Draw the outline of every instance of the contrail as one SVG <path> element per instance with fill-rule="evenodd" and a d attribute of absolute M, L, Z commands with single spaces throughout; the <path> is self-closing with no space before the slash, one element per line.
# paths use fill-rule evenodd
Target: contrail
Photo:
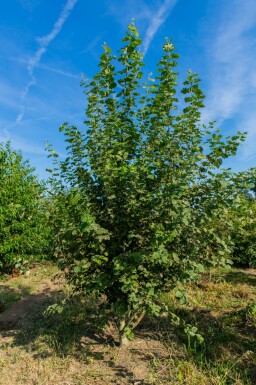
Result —
<path fill-rule="evenodd" d="M 34 70 L 40 63 L 42 56 L 46 52 L 48 47 L 50 43 L 54 40 L 61 30 L 64 24 L 70 15 L 74 7 L 78 0 L 68 0 L 65 5 L 61 12 L 59 17 L 55 23 L 50 33 L 38 39 L 39 47 L 37 51 L 33 57 L 29 61 L 27 69 L 30 77 L 30 81 L 27 84 L 22 94 L 22 104 L 20 108 L 20 112 L 16 119 L 16 123 L 20 123 L 22 121 L 25 111 L 25 102 L 31 87 L 36 84 L 36 79 L 34 75 Z"/>
<path fill-rule="evenodd" d="M 143 52 L 145 56 L 147 52 L 154 37 L 158 30 L 165 21 L 176 4 L 178 0 L 165 0 L 156 13 L 153 17 L 148 28 L 147 29 L 144 41 L 144 47 Z"/>

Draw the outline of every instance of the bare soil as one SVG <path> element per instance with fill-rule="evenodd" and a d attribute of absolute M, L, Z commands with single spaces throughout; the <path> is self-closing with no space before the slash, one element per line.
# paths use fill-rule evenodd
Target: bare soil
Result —
<path fill-rule="evenodd" d="M 88 312 L 88 318 L 80 319 L 79 310 L 77 318 L 65 319 L 65 313 L 48 325 L 43 319 L 44 310 L 58 298 L 65 295 L 62 281 L 53 282 L 46 268 L 43 274 L 39 267 L 31 271 L 31 277 L 11 277 L 5 282 L 0 282 L 0 293 L 7 292 L 21 294 L 21 299 L 11 301 L 6 309 L 0 307 L 0 385 L 161 385 L 218 385 L 222 384 L 249 385 L 256 385 L 256 336 L 252 321 L 244 312 L 248 305 L 255 303 L 256 295 L 256 269 L 234 269 L 226 273 L 215 281 L 208 281 L 207 276 L 198 284 L 190 287 L 188 291 L 191 302 L 190 308 L 175 304 L 190 325 L 196 324 L 199 330 L 205 331 L 205 365 L 197 362 L 197 354 L 193 345 L 189 346 L 186 335 L 171 325 L 166 316 L 158 319 L 146 318 L 138 328 L 135 337 L 127 347 L 118 348 L 115 331 L 110 329 L 105 336 L 97 332 L 97 320 Z M 165 300 L 175 303 L 172 295 Z"/>
<path fill-rule="evenodd" d="M 41 304 L 48 298 L 51 294 L 60 290 L 60 282 L 54 282 L 50 279 L 44 279 L 37 285 L 35 293 L 26 296 L 20 300 L 12 303 L 6 310 L 2 307 L 2 312 L 0 311 L 0 331 L 14 327 L 22 321 L 26 320 L 31 313 L 36 313 Z M 6 286 L 4 282 L 0 282 L 0 287 Z M 13 280 L 17 279 L 17 277 L 12 277 Z"/>
<path fill-rule="evenodd" d="M 154 335 L 144 334 L 142 330 L 134 340 L 130 342 L 128 347 L 119 348 L 117 344 L 113 344 L 113 340 L 110 342 L 86 333 L 81 337 L 80 342 L 81 351 L 85 351 L 84 363 L 81 359 L 81 355 L 69 363 L 68 373 L 63 377 L 63 373 L 60 371 L 55 372 L 54 380 L 49 378 L 42 382 L 39 373 L 39 368 L 42 364 L 41 362 L 45 359 L 44 354 L 35 354 L 33 360 L 30 365 L 31 371 L 27 369 L 27 376 L 24 376 L 24 366 L 16 367 L 15 371 L 11 371 L 11 364 L 9 373 L 12 379 L 9 381 L 6 377 L 0 376 L 0 385 L 20 385 L 45 384 L 43 385 L 71 384 L 102 385 L 151 384 L 153 380 L 150 372 L 152 359 L 165 359 L 168 355 L 168 350 L 158 338 Z M 33 321 L 42 313 L 42 309 L 48 301 L 52 301 L 53 296 L 60 291 L 60 283 L 53 283 L 50 278 L 42 280 L 37 286 L 35 291 L 21 299 L 12 303 L 8 308 L 0 313 L 0 362 L 1 360 L 1 347 L 16 347 L 20 344 L 26 347 L 26 343 L 20 343 L 20 333 L 27 335 L 27 330 L 34 328 Z M 12 280 L 18 280 L 20 277 L 11 277 L 8 283 Z M 7 285 L 1 281 L 0 286 Z M 28 347 L 30 343 L 30 338 L 28 335 Z M 29 359 L 30 362 L 30 356 L 23 359 Z M 34 375 L 38 372 L 38 376 Z"/>

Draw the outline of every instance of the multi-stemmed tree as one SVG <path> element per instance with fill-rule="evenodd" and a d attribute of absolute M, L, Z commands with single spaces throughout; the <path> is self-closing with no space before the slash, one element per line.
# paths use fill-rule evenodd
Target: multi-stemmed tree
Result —
<path fill-rule="evenodd" d="M 228 226 L 225 222 L 225 210 L 236 200 L 235 177 L 230 171 L 220 169 L 223 159 L 235 154 L 240 142 L 244 140 L 244 134 L 240 133 L 224 140 L 219 130 L 215 130 L 213 123 L 207 127 L 200 123 L 200 112 L 203 107 L 204 95 L 199 86 L 200 78 L 189 70 L 183 85 L 179 88 L 176 69 L 178 56 L 170 39 L 163 45 L 163 55 L 157 66 L 157 74 L 154 79 L 151 75 L 145 80 L 142 70 L 143 56 L 139 49 L 141 41 L 135 26 L 131 23 L 123 41 L 124 45 L 119 52 L 118 57 L 114 56 L 108 46 L 103 46 L 104 51 L 100 58 L 99 70 L 91 81 L 83 83 L 87 99 L 85 130 L 64 124 L 61 128 L 66 137 L 68 156 L 64 161 L 57 161 L 53 176 L 58 198 L 56 205 L 57 218 L 55 225 L 56 254 L 67 277 L 75 289 L 89 293 L 94 292 L 104 296 L 105 302 L 113 311 L 119 330 L 121 344 L 126 342 L 132 329 L 140 322 L 146 312 L 158 314 L 161 309 L 160 297 L 163 292 L 196 277 L 206 265 L 224 264 L 230 252 Z M 238 176 L 243 181 L 240 190 L 246 187 L 247 174 Z M 53 155 L 57 158 L 57 154 L 51 149 Z"/>

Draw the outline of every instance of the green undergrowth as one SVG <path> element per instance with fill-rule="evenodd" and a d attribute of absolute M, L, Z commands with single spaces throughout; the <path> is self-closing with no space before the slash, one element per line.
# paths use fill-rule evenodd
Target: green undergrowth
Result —
<path fill-rule="evenodd" d="M 192 284 L 187 288 L 187 295 L 188 303 L 181 305 L 176 298 L 174 293 L 167 294 L 163 300 L 183 321 L 181 325 L 173 326 L 178 340 L 178 346 L 181 342 L 183 349 L 183 357 L 176 360 L 174 359 L 173 370 L 170 374 L 170 379 L 176 372 L 176 383 L 193 385 L 200 384 L 228 385 L 233 384 L 256 384 L 256 277 L 255 270 L 246 270 L 232 269 L 216 271 L 204 275 L 200 282 Z M 169 340 L 168 345 L 172 346 L 172 340 Z"/>
<path fill-rule="evenodd" d="M 1 372 L 0 385 L 44 384 L 49 385 L 65 383 L 78 384 L 133 384 L 136 378 L 130 367 L 143 368 L 139 384 L 210 385 L 255 385 L 256 379 L 256 271 L 234 269 L 217 271 L 203 275 L 200 281 L 186 286 L 188 302 L 181 305 L 174 292 L 165 295 L 163 300 L 169 310 L 160 317 L 147 316 L 136 330 L 134 340 L 124 353 L 118 348 L 116 330 L 112 324 L 103 330 L 104 317 L 97 297 L 70 296 L 69 288 L 64 285 L 57 291 L 47 291 L 44 286 L 56 273 L 56 267 L 48 265 L 33 268 L 28 276 L 24 275 L 0 282 L 1 299 L 5 298 L 6 307 L 22 298 L 42 296 L 42 301 L 38 302 L 34 311 L 12 329 L 0 331 L 0 352 Z M 10 371 L 12 371 L 12 380 L 8 382 Z M 179 317 L 182 322 L 175 322 Z"/>

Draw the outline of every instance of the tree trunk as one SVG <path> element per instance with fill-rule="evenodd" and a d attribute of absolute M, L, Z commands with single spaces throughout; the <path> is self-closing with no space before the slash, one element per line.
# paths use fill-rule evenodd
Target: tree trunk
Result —
<path fill-rule="evenodd" d="M 132 329 L 135 329 L 143 319 L 145 317 L 146 313 L 147 312 L 143 311 L 139 314 L 137 314 L 132 323 Z"/>
<path fill-rule="evenodd" d="M 134 315 L 127 320 L 125 317 L 120 320 L 119 325 L 119 343 L 120 347 L 125 346 L 126 346 L 129 344 L 129 340 L 125 334 L 125 330 L 128 326 L 131 330 L 133 330 L 137 327 L 144 317 L 146 313 L 145 311 L 140 312 L 142 313 L 132 314 Z"/>
<path fill-rule="evenodd" d="M 119 327 L 119 343 L 120 347 L 125 346 L 127 346 L 129 343 L 129 341 L 125 334 L 126 322 L 125 318 L 124 318 L 120 320 Z"/>
<path fill-rule="evenodd" d="M 119 346 L 121 347 L 129 345 L 129 341 L 130 342 L 126 336 L 124 332 L 123 334 L 120 334 L 119 337 Z"/>

